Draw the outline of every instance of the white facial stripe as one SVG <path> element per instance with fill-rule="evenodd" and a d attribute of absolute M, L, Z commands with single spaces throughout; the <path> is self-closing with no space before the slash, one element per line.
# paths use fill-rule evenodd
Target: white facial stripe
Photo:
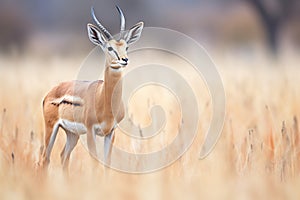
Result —
<path fill-rule="evenodd" d="M 120 58 L 117 52 L 113 47 L 110 46 L 107 48 L 110 53 L 111 54 L 115 56 L 119 61 L 120 59 Z"/>

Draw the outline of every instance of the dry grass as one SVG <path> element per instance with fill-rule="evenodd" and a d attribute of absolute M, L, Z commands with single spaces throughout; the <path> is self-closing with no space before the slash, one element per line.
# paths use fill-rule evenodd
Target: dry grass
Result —
<path fill-rule="evenodd" d="M 58 82 L 75 78 L 81 59 L 56 58 L 45 60 L 32 60 L 30 56 L 25 56 L 20 58 L 6 57 L 1 57 L 0 62 L 0 97 L 0 199 L 93 199 L 184 199 L 298 199 L 300 195 L 299 189 L 300 183 L 300 147 L 299 128 L 300 98 L 299 69 L 284 66 L 277 63 L 277 67 L 264 67 L 271 62 L 246 63 L 221 61 L 223 67 L 219 69 L 222 75 L 227 96 L 227 112 L 223 134 L 215 149 L 210 156 L 203 160 L 198 160 L 200 149 L 203 139 L 203 135 L 209 126 L 211 105 L 204 84 L 196 90 L 202 117 L 197 137 L 191 148 L 180 159 L 170 166 L 154 173 L 139 175 L 126 174 L 106 169 L 91 159 L 81 144 L 76 147 L 71 157 L 70 170 L 70 179 L 66 179 L 61 175 L 59 154 L 65 140 L 63 132 L 59 135 L 51 159 L 51 165 L 48 178 L 38 172 L 36 164 L 39 158 L 40 149 L 43 132 L 41 101 L 45 93 Z M 173 137 L 172 135 L 152 141 L 132 144 L 129 139 L 121 135 L 116 137 L 116 144 L 129 151 L 136 150 L 143 152 L 161 147 L 162 143 L 170 141 Z M 150 118 L 141 112 L 150 103 L 147 99 L 132 108 L 132 112 L 144 119 L 146 125 Z M 172 112 L 172 105 L 177 105 L 167 96 L 163 102 Z M 176 113 L 169 117 L 172 123 L 179 119 Z M 136 94 L 138 99 L 142 99 L 145 93 Z M 168 131 L 173 131 L 169 121 Z M 154 98 L 150 102 L 158 100 Z"/>

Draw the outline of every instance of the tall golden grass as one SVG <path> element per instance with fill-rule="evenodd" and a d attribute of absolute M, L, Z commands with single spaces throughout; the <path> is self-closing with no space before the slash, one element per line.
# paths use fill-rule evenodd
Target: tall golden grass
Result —
<path fill-rule="evenodd" d="M 300 195 L 300 154 L 299 122 L 300 104 L 300 87 L 298 75 L 300 70 L 296 68 L 297 61 L 282 61 L 274 62 L 267 60 L 245 62 L 227 58 L 216 61 L 223 79 L 227 98 L 225 123 L 222 135 L 213 152 L 204 160 L 198 160 L 201 145 L 211 117 L 211 107 L 209 97 L 204 84 L 200 88 L 204 92 L 195 94 L 200 104 L 201 118 L 197 136 L 191 147 L 181 158 L 171 165 L 159 171 L 147 174 L 135 175 L 119 172 L 106 168 L 94 161 L 80 143 L 75 149 L 71 157 L 69 178 L 64 177 L 61 170 L 59 155 L 65 141 L 65 133 L 60 132 L 51 157 L 51 164 L 47 175 L 40 173 L 37 165 L 42 146 L 43 132 L 43 123 L 41 101 L 46 92 L 52 87 L 61 81 L 75 79 L 81 58 L 61 58 L 33 59 L 32 55 L 25 55 L 20 57 L 1 57 L 0 62 L 0 138 L 0 199 L 113 199 L 243 199 L 298 199 Z M 138 146 L 141 152 L 160 147 L 161 143 L 157 144 L 153 141 L 136 144 L 131 144 L 129 139 L 116 135 L 116 144 L 129 151 Z M 146 106 L 145 101 L 139 106 L 137 100 L 134 104 L 140 108 L 132 107 L 132 112 L 144 118 L 145 123 L 150 120 L 141 112 Z M 173 118 L 175 122 L 178 117 L 175 112 Z M 141 93 L 139 98 L 145 95 Z M 174 137 L 170 136 L 166 141 Z"/>

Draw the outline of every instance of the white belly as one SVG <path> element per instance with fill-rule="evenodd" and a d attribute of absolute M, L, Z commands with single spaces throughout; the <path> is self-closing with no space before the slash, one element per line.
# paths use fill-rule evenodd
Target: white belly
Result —
<path fill-rule="evenodd" d="M 58 122 L 61 126 L 64 129 L 77 135 L 82 135 L 87 133 L 87 129 L 85 125 L 83 123 L 75 122 L 70 121 L 65 119 L 60 119 Z M 94 124 L 93 127 L 93 131 L 95 135 L 104 136 L 104 134 L 103 130 L 110 129 L 114 128 L 112 127 L 108 127 L 108 124 L 105 122 L 103 122 L 99 124 Z"/>
<path fill-rule="evenodd" d="M 87 129 L 85 125 L 83 123 L 73 122 L 63 119 L 59 119 L 61 120 L 59 122 L 62 127 L 67 130 L 75 134 L 80 135 L 85 134 L 87 133 Z"/>

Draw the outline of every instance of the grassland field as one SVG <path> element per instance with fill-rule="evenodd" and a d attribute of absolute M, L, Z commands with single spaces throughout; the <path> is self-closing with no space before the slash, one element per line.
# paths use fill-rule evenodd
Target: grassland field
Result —
<path fill-rule="evenodd" d="M 44 131 L 41 101 L 49 89 L 62 81 L 74 79 L 84 56 L 70 57 L 34 58 L 29 54 L 18 56 L 0 56 L 0 199 L 150 199 L 287 199 L 300 199 L 300 134 L 299 130 L 300 110 L 300 88 L 298 58 L 280 59 L 276 61 L 268 58 L 248 61 L 219 56 L 215 61 L 223 81 L 226 95 L 226 113 L 222 135 L 213 152 L 205 159 L 199 160 L 199 153 L 212 116 L 211 111 L 212 107 L 209 94 L 204 83 L 190 76 L 190 83 L 201 83 L 194 86 L 201 116 L 197 135 L 192 145 L 184 155 L 173 164 L 156 172 L 137 175 L 120 172 L 106 168 L 91 158 L 81 142 L 74 150 L 70 162 L 70 178 L 65 178 L 62 172 L 60 162 L 60 152 L 66 140 L 64 132 L 60 131 L 52 153 L 48 175 L 40 173 L 38 167 Z M 154 140 L 134 142 L 117 131 L 116 145 L 130 152 L 146 152 L 159 149 L 174 138 L 172 134 L 159 136 Z M 174 126 L 180 119 L 174 99 L 166 94 L 165 98 L 151 97 L 150 102 L 160 102 L 168 110 L 166 132 L 173 132 Z M 131 110 L 136 120 L 143 124 L 149 123 L 149 116 L 143 112 L 149 104 L 149 100 L 143 98 L 150 91 L 146 90 L 136 94 Z"/>

